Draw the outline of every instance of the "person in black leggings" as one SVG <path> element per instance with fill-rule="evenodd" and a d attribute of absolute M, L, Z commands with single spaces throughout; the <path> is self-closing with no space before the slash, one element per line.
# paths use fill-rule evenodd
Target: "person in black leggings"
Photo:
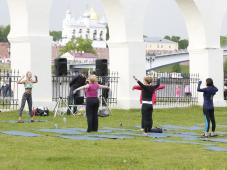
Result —
<path fill-rule="evenodd" d="M 153 86 L 152 84 L 151 86 L 152 81 L 153 81 L 152 77 L 148 76 L 144 77 L 144 83 L 140 82 L 134 75 L 133 79 L 134 78 L 142 89 L 142 106 L 141 110 L 142 114 L 142 126 L 144 129 L 144 133 L 147 134 L 149 132 L 151 132 L 151 130 L 153 123 L 152 117 L 153 107 L 152 100 L 152 96 L 155 91 L 155 90 L 160 84 L 160 79 L 157 80 L 157 84 Z"/>
<path fill-rule="evenodd" d="M 212 131 L 210 135 L 211 136 L 216 136 L 215 131 L 216 125 L 214 113 L 213 97 L 216 93 L 219 90 L 214 86 L 213 81 L 211 78 L 207 78 L 206 81 L 206 88 L 201 88 L 202 81 L 199 81 L 198 84 L 197 91 L 199 92 L 203 92 L 204 103 L 203 104 L 203 112 L 205 119 L 205 127 L 203 137 L 207 137 L 209 136 L 210 122 L 212 123 Z"/>
<path fill-rule="evenodd" d="M 86 98 L 86 112 L 88 128 L 87 127 L 87 132 L 97 132 L 98 130 L 98 111 L 99 105 L 98 90 L 101 89 L 109 89 L 109 87 L 107 86 L 101 85 L 97 83 L 97 77 L 94 75 L 90 75 L 89 78 L 89 82 L 87 85 L 79 87 L 72 92 L 75 93 L 80 90 L 85 90 Z"/>

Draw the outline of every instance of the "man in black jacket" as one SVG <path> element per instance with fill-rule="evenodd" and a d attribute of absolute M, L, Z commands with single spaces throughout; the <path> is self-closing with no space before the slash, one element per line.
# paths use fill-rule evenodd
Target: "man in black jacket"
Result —
<path fill-rule="evenodd" d="M 76 72 L 75 76 L 73 78 L 70 82 L 69 84 L 70 88 L 70 92 L 68 97 L 68 101 L 69 105 L 76 105 L 83 104 L 82 98 L 80 96 L 80 91 L 78 91 L 74 94 L 73 95 L 73 91 L 79 87 L 80 87 L 86 84 L 86 78 L 84 74 Z M 77 112 L 77 107 L 75 106 L 70 106 L 70 108 L 73 112 L 73 113 Z M 68 109 L 67 113 L 70 114 L 70 112 Z"/>

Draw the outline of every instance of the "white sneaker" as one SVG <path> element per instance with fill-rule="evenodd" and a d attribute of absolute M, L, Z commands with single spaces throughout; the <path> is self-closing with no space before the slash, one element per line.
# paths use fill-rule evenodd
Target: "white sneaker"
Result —
<path fill-rule="evenodd" d="M 215 132 L 211 132 L 210 135 L 212 137 L 217 136 L 217 134 Z"/>
<path fill-rule="evenodd" d="M 148 136 L 148 133 L 144 132 L 144 136 Z"/>
<path fill-rule="evenodd" d="M 204 132 L 201 137 L 204 138 L 208 138 L 209 134 L 208 132 Z"/>

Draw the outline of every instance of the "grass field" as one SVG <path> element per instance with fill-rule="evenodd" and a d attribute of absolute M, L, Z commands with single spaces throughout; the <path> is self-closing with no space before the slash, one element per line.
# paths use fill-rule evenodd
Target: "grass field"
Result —
<path fill-rule="evenodd" d="M 104 170 L 110 169 L 117 170 L 141 170 L 145 169 L 158 170 L 217 170 L 222 170 L 227 169 L 227 153 L 206 150 L 203 146 L 199 145 L 170 143 L 162 143 L 154 142 L 152 138 L 146 137 L 136 137 L 132 139 L 123 139 L 113 140 L 109 139 L 96 141 L 91 141 L 64 139 L 57 137 L 57 134 L 37 132 L 43 136 L 37 137 L 27 137 L 11 136 L 0 133 L 0 170 L 34 170 L 38 169 L 43 170 L 91 169 Z M 159 126 L 167 124 L 184 126 L 203 125 L 202 109 L 199 107 L 183 108 L 159 110 L 154 110 L 154 126 Z M 59 128 L 80 127 L 86 128 L 86 119 L 82 116 L 73 117 L 68 115 L 66 124 L 61 116 L 54 118 L 52 115 L 48 117 L 40 117 L 36 118 L 48 120 L 48 122 L 24 123 L 20 124 L 16 123 L 0 123 L 0 131 L 12 130 L 25 131 L 37 133 L 36 129 L 45 128 L 54 128 L 57 124 Z M 114 110 L 111 116 L 106 118 L 99 118 L 99 128 L 110 127 L 114 127 L 119 128 L 121 123 L 124 128 L 128 128 L 137 130 L 134 125 L 140 125 L 140 114 L 139 110 Z M 218 108 L 216 111 L 216 119 L 218 124 L 227 124 L 227 108 Z M 10 113 L 0 113 L 0 120 L 17 120 L 17 115 L 15 111 Z M 217 131 L 227 131 L 227 128 L 219 127 L 218 125 Z M 221 147 L 227 147 L 227 144 L 217 143 Z M 27 115 L 23 114 L 25 119 L 29 119 Z M 202 132 L 198 130 L 195 132 L 199 134 Z M 209 144 L 210 142 L 204 142 Z"/>

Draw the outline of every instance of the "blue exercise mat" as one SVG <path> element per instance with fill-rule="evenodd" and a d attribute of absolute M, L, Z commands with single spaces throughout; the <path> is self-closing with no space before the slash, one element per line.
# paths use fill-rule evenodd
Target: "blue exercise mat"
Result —
<path fill-rule="evenodd" d="M 195 125 L 191 127 L 182 126 L 170 125 L 163 125 L 161 126 L 163 129 L 172 130 L 199 130 L 203 129 L 203 128 L 196 125 Z"/>
<path fill-rule="evenodd" d="M 31 122 L 31 120 L 23 120 L 24 122 L 22 123 L 28 123 L 41 122 L 48 122 L 48 120 L 34 120 L 34 122 Z M 0 123 L 18 123 L 18 120 L 1 120 Z M 20 122 L 20 124 L 21 124 L 21 123 Z"/>
<path fill-rule="evenodd" d="M 90 137 L 97 137 L 101 138 L 114 139 L 129 139 L 134 137 L 128 136 L 114 135 L 110 135 L 112 134 L 108 135 L 96 134 L 92 135 L 87 135 Z"/>
<path fill-rule="evenodd" d="M 132 132 L 128 131 L 130 132 L 119 131 L 121 132 L 117 131 L 119 132 L 112 132 L 111 135 L 136 135 L 136 133 Z"/>
<path fill-rule="evenodd" d="M 2 131 L 1 133 L 7 134 L 8 135 L 17 136 L 32 137 L 37 137 L 42 135 L 31 133 L 31 132 L 17 131 Z"/>
<path fill-rule="evenodd" d="M 168 134 L 172 137 L 179 137 L 185 140 L 198 140 L 198 135 L 196 133 L 192 132 L 182 132 L 178 133 L 170 133 Z"/>
<path fill-rule="evenodd" d="M 38 131 L 44 132 L 48 132 L 62 134 L 73 135 L 77 135 L 82 133 L 80 130 L 80 132 L 76 130 L 73 128 L 67 128 L 63 129 L 57 128 L 55 129 L 39 129 Z"/>
<path fill-rule="evenodd" d="M 80 140 L 87 140 L 92 141 L 99 140 L 103 140 L 103 138 L 92 137 L 86 136 L 59 136 L 59 137 L 67 139 Z"/>
<path fill-rule="evenodd" d="M 227 139 L 219 138 L 208 138 L 203 140 L 207 141 L 218 142 L 224 143 L 227 143 Z"/>
<path fill-rule="evenodd" d="M 216 147 L 214 146 L 212 147 L 207 147 L 206 149 L 213 151 L 220 151 L 227 152 L 227 148 Z"/>
<path fill-rule="evenodd" d="M 146 134 L 135 134 L 135 136 L 149 137 L 154 138 L 164 138 L 169 137 L 172 135 L 165 133 L 148 133 Z"/>
<path fill-rule="evenodd" d="M 118 131 L 132 131 L 132 129 L 118 128 L 104 127 L 103 129 L 107 130 Z"/>

